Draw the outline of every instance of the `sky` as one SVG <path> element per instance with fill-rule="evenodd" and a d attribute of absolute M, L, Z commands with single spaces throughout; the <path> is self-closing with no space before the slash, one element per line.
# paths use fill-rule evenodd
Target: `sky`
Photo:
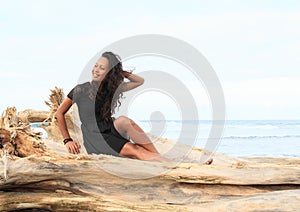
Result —
<path fill-rule="evenodd" d="M 160 34 L 174 37 L 188 43 L 198 50 L 209 62 L 220 80 L 224 93 L 226 105 L 226 118 L 230 120 L 300 119 L 300 17 L 300 1 L 285 0 L 217 1 L 198 1 L 154 0 L 150 1 L 132 0 L 124 1 L 70 0 L 28 0 L 24 1 L 10 0 L 0 0 L 0 66 L 1 88 L 0 112 L 9 106 L 16 106 L 18 111 L 29 109 L 48 110 L 44 103 L 54 86 L 62 87 L 66 94 L 76 85 L 85 66 L 100 50 L 114 42 L 127 37 L 145 34 Z M 149 92 L 139 96 L 132 102 L 129 115 L 136 119 L 147 120 L 153 111 L 159 111 L 168 119 L 180 119 L 180 104 L 162 93 Z M 204 86 L 191 76 L 181 80 L 190 90 L 194 97 L 199 111 L 199 119 L 211 119 L 211 104 Z M 135 73 L 153 69 L 168 71 L 175 67 L 174 73 L 189 73 L 184 67 L 156 58 L 141 58 L 123 63 L 125 67 L 135 67 Z"/>

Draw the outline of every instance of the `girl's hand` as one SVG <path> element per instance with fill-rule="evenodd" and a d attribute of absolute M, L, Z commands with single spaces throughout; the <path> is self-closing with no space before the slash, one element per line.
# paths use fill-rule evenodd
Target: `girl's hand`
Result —
<path fill-rule="evenodd" d="M 122 72 L 122 73 L 125 78 L 128 78 L 131 74 L 131 72 L 125 71 Z"/>
<path fill-rule="evenodd" d="M 69 153 L 75 154 L 79 154 L 80 152 L 81 145 L 79 143 L 72 141 L 68 142 L 67 141 L 66 146 L 67 148 Z"/>
<path fill-rule="evenodd" d="M 143 84 L 144 83 L 144 79 L 141 77 L 135 74 L 129 72 L 123 71 L 123 73 L 124 77 L 128 79 L 130 81 L 128 82 L 124 82 L 122 86 L 123 86 L 122 89 L 123 92 L 131 90 Z"/>

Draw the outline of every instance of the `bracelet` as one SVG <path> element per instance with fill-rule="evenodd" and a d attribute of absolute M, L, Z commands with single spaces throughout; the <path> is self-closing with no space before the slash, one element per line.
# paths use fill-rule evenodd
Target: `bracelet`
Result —
<path fill-rule="evenodd" d="M 69 141 L 73 141 L 73 139 L 71 138 L 66 138 L 66 140 L 65 138 L 63 142 L 64 144 L 65 146 Z"/>

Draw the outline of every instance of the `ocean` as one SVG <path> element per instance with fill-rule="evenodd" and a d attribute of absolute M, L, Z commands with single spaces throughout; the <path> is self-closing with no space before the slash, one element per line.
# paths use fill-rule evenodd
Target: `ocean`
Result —
<path fill-rule="evenodd" d="M 216 152 L 231 156 L 240 157 L 300 157 L 300 120 L 226 120 L 223 133 L 217 147 Z M 183 121 L 169 120 L 164 122 L 165 126 L 163 131 L 157 127 L 156 128 L 157 134 L 154 130 L 152 133 L 164 138 L 167 138 L 171 140 L 178 141 L 183 124 L 193 127 L 198 126 L 198 130 L 197 137 L 193 136 L 195 147 L 204 148 L 206 144 L 212 124 L 212 121 L 203 120 L 197 121 Z M 150 130 L 154 123 L 160 121 L 152 121 L 152 126 L 150 121 L 139 121 L 139 123 L 143 129 Z M 186 132 L 183 137 L 190 141 L 189 135 L 194 133 Z"/>
<path fill-rule="evenodd" d="M 216 149 L 215 152 L 237 157 L 300 157 L 300 120 L 226 120 L 223 133 Z M 212 125 L 212 121 L 205 120 L 195 121 L 185 121 L 177 120 L 157 121 L 142 120 L 136 121 L 145 132 L 164 138 L 179 142 L 185 143 L 184 140 L 193 141 L 192 145 L 203 149 L 207 143 L 207 139 Z M 44 133 L 43 138 L 48 137 L 45 131 L 39 127 L 39 123 L 32 123 L 32 128 L 38 131 L 42 131 Z M 182 128 L 184 128 L 185 132 L 182 132 Z"/>

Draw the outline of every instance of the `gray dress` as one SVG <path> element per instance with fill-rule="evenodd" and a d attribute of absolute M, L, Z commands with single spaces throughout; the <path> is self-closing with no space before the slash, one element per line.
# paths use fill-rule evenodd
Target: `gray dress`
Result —
<path fill-rule="evenodd" d="M 89 155 L 93 153 L 98 154 L 106 154 L 110 155 L 119 156 L 119 154 L 125 144 L 130 141 L 122 136 L 115 128 L 113 123 L 115 119 L 112 116 L 108 119 L 103 119 L 100 113 L 102 104 L 95 98 L 90 97 L 90 90 L 93 88 L 90 82 L 85 83 L 76 85 L 69 93 L 67 97 L 77 104 L 78 108 L 79 116 L 82 124 L 81 125 L 82 134 L 83 134 L 84 145 Z"/>

